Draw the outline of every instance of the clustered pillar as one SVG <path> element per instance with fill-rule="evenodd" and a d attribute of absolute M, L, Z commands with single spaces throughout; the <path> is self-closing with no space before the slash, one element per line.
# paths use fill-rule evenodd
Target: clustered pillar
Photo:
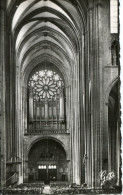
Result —
<path fill-rule="evenodd" d="M 6 5 L 6 1 L 2 0 L 0 2 L 0 42 L 1 40 L 0 45 L 0 137 L 0 146 L 1 144 L 0 151 L 0 157 L 1 161 L 0 170 L 0 180 L 1 186 L 4 186 L 6 182 L 6 134 L 5 111 L 5 104 L 6 86 L 5 82 L 6 78 L 5 72 L 6 58 L 6 52 L 5 54 L 6 46 L 6 26 L 6 10 L 5 12 Z"/>
<path fill-rule="evenodd" d="M 103 133 L 103 122 L 102 124 L 103 111 L 102 113 L 103 107 L 102 103 L 103 95 L 103 71 L 102 73 L 103 68 L 102 57 L 101 58 L 103 51 L 103 33 L 102 35 L 103 29 L 103 25 L 102 20 L 103 16 L 102 7 L 102 1 L 95 0 L 97 1 L 89 1 L 88 18 L 88 30 L 86 39 L 88 39 L 88 51 L 87 51 L 89 56 L 88 61 L 84 62 L 88 64 L 88 66 L 86 66 L 86 69 L 88 80 L 86 83 L 86 121 L 87 119 L 86 126 L 86 139 L 87 153 L 85 159 L 85 171 L 86 169 L 85 177 L 85 181 L 87 185 L 93 188 L 97 188 L 100 187 L 100 172 L 102 169 L 102 155 Z"/>

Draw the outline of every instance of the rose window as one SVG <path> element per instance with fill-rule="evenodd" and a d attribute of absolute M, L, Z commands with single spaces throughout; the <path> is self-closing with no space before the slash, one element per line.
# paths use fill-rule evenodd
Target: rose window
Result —
<path fill-rule="evenodd" d="M 47 98 L 49 99 L 53 99 L 55 100 L 59 95 L 60 91 L 64 86 L 63 80 L 57 73 L 50 70 L 42 70 L 37 72 L 30 78 L 29 83 L 29 88 L 32 88 L 32 90 L 34 101 L 42 100 Z"/>

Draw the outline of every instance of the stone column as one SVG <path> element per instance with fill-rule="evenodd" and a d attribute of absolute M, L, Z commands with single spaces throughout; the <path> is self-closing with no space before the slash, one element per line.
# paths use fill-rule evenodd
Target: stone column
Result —
<path fill-rule="evenodd" d="M 69 93 L 68 99 L 69 97 L 68 101 L 69 99 L 69 108 L 68 121 L 68 128 L 70 131 L 71 127 L 71 86 L 69 86 L 69 91 L 68 95 Z M 66 105 L 67 107 L 67 103 L 66 101 Z"/>
<path fill-rule="evenodd" d="M 92 153 L 92 188 L 96 188 L 100 187 L 100 180 L 99 175 L 102 168 L 102 153 L 103 135 L 104 132 L 103 127 L 103 100 L 104 96 L 103 87 L 104 80 L 103 75 L 104 74 L 103 69 L 104 64 L 103 63 L 103 24 L 102 20 L 103 16 L 103 1 L 101 0 L 95 0 L 93 6 L 94 6 L 93 19 L 92 37 L 93 43 L 93 64 L 91 73 L 92 91 L 92 116 L 91 133 Z"/>
<path fill-rule="evenodd" d="M 80 112 L 79 95 L 79 62 L 79 53 L 77 53 L 73 71 L 72 89 L 72 109 L 71 107 L 72 113 L 71 123 L 72 129 L 72 159 L 73 177 L 73 182 L 77 183 L 75 184 L 80 184 L 81 182 L 81 161 L 80 144 Z"/>
<path fill-rule="evenodd" d="M 71 123 L 70 117 L 70 113 L 71 113 L 70 109 L 71 105 L 71 97 L 70 86 L 68 86 L 64 89 L 66 89 L 66 127 L 69 132 L 70 128 L 70 121 Z"/>
<path fill-rule="evenodd" d="M 86 135 L 85 112 L 86 105 L 85 102 L 86 104 L 85 87 L 85 62 L 86 64 L 85 57 L 86 57 L 85 55 L 87 51 L 86 50 L 86 44 L 87 42 L 85 38 L 85 34 L 83 33 L 81 38 L 81 42 L 80 55 L 79 53 L 80 57 L 79 62 L 80 63 L 79 68 L 80 68 L 79 73 L 79 78 L 80 82 L 79 89 L 80 107 L 80 135 L 81 139 L 80 146 L 81 150 L 80 151 L 81 170 L 81 183 L 85 183 L 85 174 L 87 169 L 86 168 L 86 163 L 84 163 L 84 157 L 87 151 L 86 148 L 87 150 L 86 143 Z"/>
<path fill-rule="evenodd" d="M 23 141 L 23 151 L 24 149 L 23 154 L 23 180 L 24 182 L 28 182 L 28 172 L 27 174 L 28 166 L 29 162 L 28 161 L 27 146 L 28 139 L 26 136 Z"/>
<path fill-rule="evenodd" d="M 23 86 L 22 89 L 22 105 L 23 119 L 23 127 L 24 131 L 27 129 L 27 87 Z M 22 132 L 24 133 L 26 132 Z"/>
<path fill-rule="evenodd" d="M 6 91 L 6 82 L 5 84 L 6 76 L 5 72 L 6 56 L 6 9 L 6 1 L 2 0 L 0 2 L 0 137 L 0 152 L 1 166 L 0 172 L 1 170 L 0 176 L 1 174 L 1 181 L 0 179 L 1 186 L 5 185 L 6 181 L 6 125 L 5 107 L 6 103 L 5 99 Z"/>
<path fill-rule="evenodd" d="M 86 75 L 85 92 L 86 96 L 85 100 L 85 104 L 86 116 L 85 114 L 86 120 L 86 124 L 85 137 L 86 135 L 85 142 L 85 159 L 84 157 L 85 165 L 85 184 L 86 182 L 89 187 L 92 187 L 92 183 L 93 171 L 92 167 L 93 159 L 93 141 L 92 135 L 93 137 L 92 119 L 92 97 L 92 81 L 93 73 L 92 75 L 93 69 L 93 57 L 94 53 L 93 48 L 93 22 L 94 8 L 93 1 L 89 1 L 89 6 L 87 14 L 87 29 L 85 33 L 85 43 L 86 41 L 85 50 L 85 54 L 87 59 L 85 61 L 85 77 Z"/>
<path fill-rule="evenodd" d="M 7 32 L 6 41 L 7 45 L 6 48 L 6 55 L 7 53 L 6 60 L 6 71 L 7 69 L 6 74 L 6 117 L 7 115 L 6 120 L 6 137 L 9 137 L 9 139 L 7 139 L 6 148 L 6 160 L 9 161 L 11 157 L 12 151 L 12 130 L 11 119 L 12 111 L 11 113 L 11 108 L 10 104 L 11 106 L 10 93 L 11 95 L 10 86 L 10 63 L 11 57 L 10 59 L 11 45 L 11 35 L 8 30 L 9 29 L 8 24 L 7 22 Z M 6 171 L 8 172 L 10 170 Z M 9 175 L 7 173 L 5 174 Z"/>
<path fill-rule="evenodd" d="M 17 106 L 18 104 L 17 111 L 18 111 L 17 128 L 18 132 L 17 133 L 17 146 L 18 144 L 17 156 L 21 161 L 22 162 L 18 165 L 17 165 L 19 173 L 18 176 L 18 183 L 22 183 L 23 181 L 23 146 L 22 148 L 23 144 L 23 137 L 25 129 L 24 128 L 24 124 L 23 115 L 24 111 L 23 108 L 24 110 L 23 104 L 25 104 L 25 93 L 24 95 L 25 90 L 23 86 L 23 81 L 22 83 L 23 79 L 21 73 L 20 69 L 19 71 L 18 69 L 18 74 L 17 81 L 18 85 L 17 86 L 18 90 L 16 89 L 17 94 L 18 92 L 17 99 L 17 103 L 18 101 Z"/>
<path fill-rule="evenodd" d="M 121 161 L 120 156 L 121 155 L 120 152 L 121 143 L 120 138 L 120 133 L 119 122 L 118 120 L 117 125 L 116 140 L 116 157 L 117 155 L 116 159 L 117 163 L 116 161 L 117 165 L 117 184 L 118 186 L 121 185 L 121 173 L 120 172 L 121 166 L 120 159 Z"/>

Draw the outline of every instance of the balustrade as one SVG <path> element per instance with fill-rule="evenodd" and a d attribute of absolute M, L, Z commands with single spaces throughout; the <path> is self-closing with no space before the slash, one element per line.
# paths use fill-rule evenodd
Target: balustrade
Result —
<path fill-rule="evenodd" d="M 46 130 L 41 129 L 43 130 L 39 129 L 27 129 L 26 131 L 25 129 L 25 134 L 44 134 L 42 135 L 49 134 L 61 134 L 68 133 L 66 129 L 50 129 L 48 130 L 44 129 Z"/>

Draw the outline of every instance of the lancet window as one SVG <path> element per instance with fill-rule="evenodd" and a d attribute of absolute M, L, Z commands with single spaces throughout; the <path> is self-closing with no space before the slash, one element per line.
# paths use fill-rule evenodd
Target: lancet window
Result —
<path fill-rule="evenodd" d="M 64 81 L 61 75 L 60 76 L 57 72 L 47 69 L 43 70 L 36 71 L 29 79 L 28 84 L 28 128 L 39 129 L 43 128 L 49 125 L 54 129 L 54 128 L 58 128 L 58 123 L 64 123 L 65 119 L 65 112 L 64 103 L 65 105 L 64 98 Z"/>

